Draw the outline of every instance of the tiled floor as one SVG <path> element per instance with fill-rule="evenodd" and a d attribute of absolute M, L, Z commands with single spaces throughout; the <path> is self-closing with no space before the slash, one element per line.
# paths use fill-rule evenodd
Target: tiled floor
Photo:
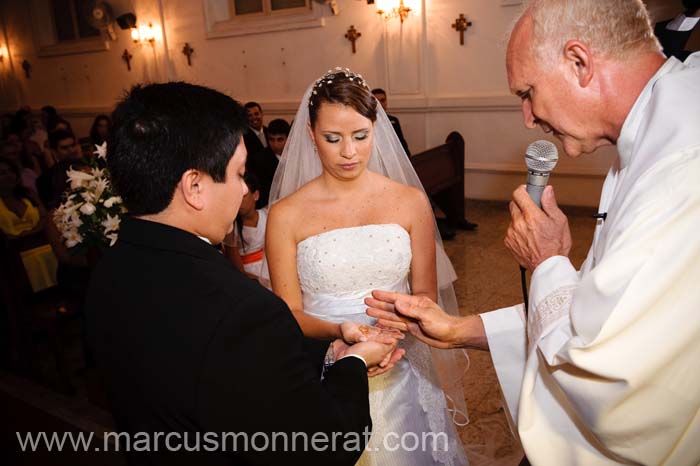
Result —
<path fill-rule="evenodd" d="M 470 201 L 466 204 L 468 220 L 480 224 L 476 232 L 459 232 L 454 240 L 446 241 L 445 248 L 452 261 L 458 276 L 455 287 L 461 313 L 465 315 L 489 311 L 522 302 L 519 267 L 502 244 L 510 219 L 507 203 Z M 510 432 L 505 416 L 497 379 L 489 353 L 481 351 L 469 350 L 471 366 L 464 379 L 465 393 L 470 416 L 470 423 L 459 431 L 473 465 L 517 465 L 522 457 L 522 450 Z M 578 267 L 585 257 L 592 238 L 595 222 L 592 218 L 593 210 L 584 208 L 563 208 L 569 219 L 573 241 L 571 256 L 573 264 Z"/>

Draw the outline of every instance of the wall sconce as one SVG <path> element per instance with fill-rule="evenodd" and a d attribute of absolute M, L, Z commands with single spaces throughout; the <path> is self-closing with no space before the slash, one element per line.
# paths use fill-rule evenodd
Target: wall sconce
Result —
<path fill-rule="evenodd" d="M 6 47 L 3 45 L 1 45 L 0 48 L 0 64 L 4 63 L 4 60 L 7 55 L 8 57 L 8 53 Z"/>
<path fill-rule="evenodd" d="M 160 34 L 160 28 L 157 26 L 153 26 L 153 24 L 149 22 L 147 26 L 143 25 L 137 28 L 135 27 L 131 28 L 131 38 L 135 44 L 141 44 L 148 43 L 153 47 L 156 39 Z"/>
<path fill-rule="evenodd" d="M 377 13 L 384 19 L 388 21 L 389 20 L 396 17 L 400 18 L 402 24 L 411 11 L 416 11 L 418 0 L 376 0 Z"/>

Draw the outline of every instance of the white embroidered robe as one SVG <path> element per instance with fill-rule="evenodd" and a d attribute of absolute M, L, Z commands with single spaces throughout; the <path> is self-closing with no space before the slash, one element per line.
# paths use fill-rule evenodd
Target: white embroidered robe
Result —
<path fill-rule="evenodd" d="M 647 84 L 624 123 L 618 143 L 619 156 L 604 182 L 599 212 L 607 212 L 607 220 L 599 220 L 592 247 L 579 273 L 564 256 L 547 259 L 535 271 L 531 279 L 529 320 L 526 324 L 521 305 L 482 314 L 492 355 L 503 391 L 529 461 L 535 466 L 633 464 L 700 465 L 700 52 L 682 63 L 671 57 Z"/>

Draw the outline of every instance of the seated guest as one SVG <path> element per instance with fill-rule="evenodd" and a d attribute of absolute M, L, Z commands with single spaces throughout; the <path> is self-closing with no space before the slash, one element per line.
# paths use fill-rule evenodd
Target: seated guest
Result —
<path fill-rule="evenodd" d="M 13 116 L 11 113 L 5 113 L 0 116 L 0 139 L 4 140 L 11 131 Z"/>
<path fill-rule="evenodd" d="M 16 164 L 6 158 L 0 158 L 0 229 L 5 235 L 14 237 L 36 233 L 42 230 L 46 212 L 30 191 L 21 184 L 21 174 Z"/>
<path fill-rule="evenodd" d="M 283 119 L 276 119 L 271 121 L 267 129 L 268 147 L 254 154 L 249 153 L 246 165 L 246 169 L 254 173 L 259 180 L 260 190 L 260 196 L 256 203 L 256 208 L 261 209 L 268 205 L 270 190 L 275 173 L 285 146 L 290 129 L 290 125 Z"/>
<path fill-rule="evenodd" d="M 0 232 L 10 238 L 27 236 L 42 232 L 47 220 L 46 212 L 41 204 L 32 193 L 20 184 L 20 174 L 16 165 L 7 160 L 0 159 Z M 23 264 L 33 291 L 37 292 L 55 285 L 55 281 L 57 262 L 50 246 L 48 244 L 21 252 Z"/>
<path fill-rule="evenodd" d="M 212 244 L 219 244 L 230 231 L 247 187 L 243 179 L 247 151 L 241 139 L 247 125 L 241 104 L 211 89 L 184 83 L 175 82 L 134 87 L 115 109 L 107 159 L 113 183 L 130 214 L 122 219 L 118 242 L 106 252 L 93 273 L 87 300 L 88 335 L 99 369 L 104 377 L 118 430 L 130 434 L 148 435 L 157 442 L 173 437 L 181 439 L 213 435 L 214 446 L 190 453 L 159 448 L 127 453 L 130 464 L 265 465 L 354 465 L 367 441 L 363 438 L 350 449 L 345 442 L 314 451 L 304 448 L 304 439 L 316 433 L 356 437 L 370 424 L 368 400 L 367 367 L 374 367 L 388 355 L 395 359 L 395 338 L 381 333 L 351 347 L 337 341 L 332 348 L 340 359 L 325 372 L 323 380 L 303 349 L 304 340 L 299 326 L 283 301 L 238 271 Z M 269 440 L 246 448 L 243 440 L 221 446 L 223 432 Z M 287 444 L 274 440 L 273 433 L 286 434 Z"/>
<path fill-rule="evenodd" d="M 268 147 L 267 134 L 267 129 L 263 124 L 263 113 L 260 104 L 256 102 L 249 102 L 244 105 L 247 113 L 248 128 L 244 135 L 244 139 L 247 151 L 249 156 L 257 153 Z"/>
<path fill-rule="evenodd" d="M 107 139 L 111 126 L 111 119 L 106 115 L 103 114 L 96 116 L 91 127 L 90 134 L 90 140 L 91 144 L 96 145 L 102 145 Z"/>
<path fill-rule="evenodd" d="M 409 157 L 411 154 L 409 150 L 408 145 L 404 137 L 401 126 L 399 120 L 396 116 L 390 115 L 387 112 L 387 115 L 394 130 L 397 135 L 402 146 Z M 385 112 L 387 111 L 388 101 L 386 92 L 380 88 L 376 88 L 372 90 L 372 93 L 381 105 Z"/>
<path fill-rule="evenodd" d="M 42 149 L 47 141 L 47 133 L 42 129 L 38 120 L 32 116 L 31 110 L 27 107 L 21 109 L 16 112 L 12 120 L 12 128 L 11 132 L 17 134 L 22 143 L 23 151 L 27 154 L 27 158 L 32 161 L 32 169 L 39 175 L 45 166 L 44 155 Z"/>
<path fill-rule="evenodd" d="M 32 158 L 25 149 L 18 135 L 12 132 L 6 140 L 0 143 L 0 158 L 6 160 L 15 165 L 20 173 L 20 181 L 22 186 L 27 189 L 36 194 L 37 190 L 36 182 L 40 171 L 38 160 Z"/>
<path fill-rule="evenodd" d="M 466 220 L 455 225 L 449 224 L 444 219 L 436 218 L 439 231 L 442 239 L 447 240 L 453 239 L 456 235 L 455 228 L 472 231 L 479 226 Z M 407 156 L 411 156 L 407 143 L 404 137 L 400 123 L 398 118 L 387 113 L 387 115 L 398 138 Z M 380 88 L 374 88 L 372 93 L 381 105 L 384 110 L 387 111 L 388 103 L 387 95 L 384 89 Z M 431 204 L 435 209 L 435 204 L 431 198 Z"/>
<path fill-rule="evenodd" d="M 267 213 L 267 208 L 256 209 L 256 202 L 260 195 L 260 186 L 256 176 L 251 172 L 246 172 L 244 179 L 248 188 L 248 193 L 244 195 L 234 225 L 233 231 L 227 235 L 224 241 L 225 253 L 239 270 L 251 278 L 258 281 L 266 287 L 270 289 L 269 275 L 264 258 L 264 253 Z"/>
<path fill-rule="evenodd" d="M 76 163 L 81 162 L 81 151 L 72 132 L 58 130 L 49 133 L 49 144 L 55 158 L 56 163 L 40 176 L 37 181 L 37 186 L 39 194 L 43 203 L 50 209 L 57 207 L 61 200 L 63 194 L 67 187 L 67 170 Z"/>
<path fill-rule="evenodd" d="M 43 128 L 47 134 L 55 128 L 57 122 L 61 119 L 55 107 L 48 105 L 41 108 L 41 123 Z"/>

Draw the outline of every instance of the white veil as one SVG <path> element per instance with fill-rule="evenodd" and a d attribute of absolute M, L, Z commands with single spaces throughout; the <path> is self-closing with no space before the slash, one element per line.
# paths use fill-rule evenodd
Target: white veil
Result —
<path fill-rule="evenodd" d="M 295 117 L 270 190 L 269 205 L 293 193 L 305 184 L 321 175 L 322 167 L 307 128 L 309 120 L 309 99 L 316 83 L 312 83 L 306 91 Z M 377 117 L 374 127 L 374 144 L 368 169 L 408 186 L 416 187 L 424 192 L 423 187 L 392 126 L 381 105 L 377 104 Z M 469 420 L 467 412 L 462 379 L 468 367 L 468 354 L 461 350 L 445 350 L 431 349 L 432 360 L 448 402 L 448 407 L 454 423 L 461 426 L 468 424 Z M 439 305 L 449 314 L 459 315 L 453 284 L 457 277 L 453 267 L 444 250 L 436 224 L 435 232 Z M 337 67 L 334 72 L 344 71 Z"/>

